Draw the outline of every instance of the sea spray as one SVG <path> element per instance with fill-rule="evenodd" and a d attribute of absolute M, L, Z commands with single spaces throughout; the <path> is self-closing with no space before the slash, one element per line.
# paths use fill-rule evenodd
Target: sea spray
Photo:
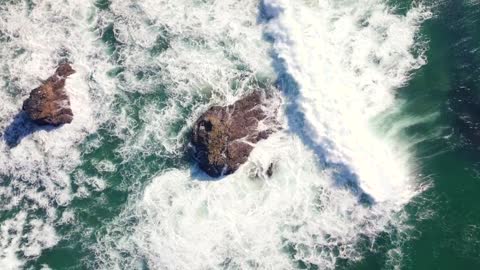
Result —
<path fill-rule="evenodd" d="M 394 91 L 408 80 L 410 73 L 425 63 L 424 57 L 421 53 L 415 57 L 412 50 L 416 49 L 416 34 L 421 22 L 430 14 L 421 8 L 414 8 L 404 16 L 396 16 L 380 1 L 343 2 L 339 4 L 327 2 L 300 5 L 294 1 L 286 1 L 265 0 L 262 7 L 266 21 L 267 34 L 272 38 L 277 68 L 280 72 L 280 82 L 289 98 L 291 114 L 289 120 L 293 129 L 318 152 L 319 158 L 326 164 L 345 171 L 339 175 L 340 181 L 350 181 L 378 202 L 388 200 L 406 203 L 414 193 L 408 186 L 412 184 L 412 168 L 409 168 L 409 154 L 404 151 L 401 145 L 393 141 L 383 139 L 372 131 L 370 119 L 394 105 Z M 302 123 L 298 125 L 298 117 L 302 118 Z"/>

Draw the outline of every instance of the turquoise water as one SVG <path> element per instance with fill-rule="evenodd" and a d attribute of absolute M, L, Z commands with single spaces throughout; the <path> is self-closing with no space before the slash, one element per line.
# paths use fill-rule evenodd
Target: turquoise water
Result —
<path fill-rule="evenodd" d="M 232 0 L 214 1 L 100 1 L 52 0 L 48 1 L 0 1 L 0 87 L 4 101 L 0 111 L 0 262 L 2 269 L 477 269 L 480 265 L 480 206 L 476 192 L 480 187 L 478 152 L 480 133 L 478 129 L 480 64 L 480 2 L 474 0 L 454 1 L 385 1 L 377 0 L 343 1 Z M 196 118 L 212 104 L 228 104 L 252 89 L 274 89 L 282 98 L 284 110 L 279 117 L 285 129 L 257 146 L 247 163 L 235 174 L 217 181 L 208 181 L 187 154 L 189 130 Z M 77 71 L 66 83 L 75 116 L 74 123 L 52 130 L 39 130 L 29 122 L 13 122 L 30 90 L 51 74 L 58 62 L 70 60 Z M 13 126 L 16 131 L 27 133 L 12 147 L 4 133 Z M 274 162 L 273 178 L 254 176 Z"/>

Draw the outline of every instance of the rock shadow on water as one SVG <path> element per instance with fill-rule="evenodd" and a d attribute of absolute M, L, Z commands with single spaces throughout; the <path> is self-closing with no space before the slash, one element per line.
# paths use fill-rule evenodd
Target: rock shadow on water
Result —
<path fill-rule="evenodd" d="M 363 190 L 360 185 L 359 178 L 355 171 L 350 168 L 347 164 L 330 160 L 328 156 L 329 150 L 334 148 L 333 142 L 328 139 L 324 139 L 321 143 L 315 141 L 310 135 L 316 133 L 308 122 L 307 124 L 305 115 L 301 108 L 300 99 L 300 86 L 293 76 L 289 73 L 285 61 L 272 49 L 270 53 L 274 70 L 277 75 L 277 88 L 283 92 L 286 102 L 286 114 L 288 125 L 288 131 L 299 137 L 305 146 L 313 151 L 318 160 L 319 167 L 324 168 L 328 168 L 332 173 L 333 180 L 336 186 L 349 189 L 358 199 L 359 203 L 366 205 L 373 205 L 375 202 L 374 198 Z M 271 20 L 276 18 L 282 11 L 281 9 L 269 11 L 262 0 L 259 7 L 261 13 L 257 19 L 257 24 L 266 24 Z M 275 38 L 272 34 L 265 32 L 262 39 L 272 44 L 275 42 Z"/>
<path fill-rule="evenodd" d="M 1 136 L 9 148 L 14 148 L 19 145 L 24 138 L 36 132 L 41 131 L 45 131 L 49 132 L 58 128 L 58 125 L 57 127 L 49 125 L 39 125 L 34 122 L 23 110 L 14 117 L 12 122 L 7 126 Z"/>

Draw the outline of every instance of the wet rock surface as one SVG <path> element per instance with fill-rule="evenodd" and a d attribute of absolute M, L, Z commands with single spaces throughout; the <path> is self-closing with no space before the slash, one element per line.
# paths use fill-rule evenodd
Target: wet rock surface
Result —
<path fill-rule="evenodd" d="M 212 177 L 216 177 L 233 173 L 247 160 L 256 143 L 267 138 L 280 127 L 275 119 L 279 103 L 277 99 L 260 91 L 256 91 L 241 98 L 233 104 L 226 106 L 215 106 L 206 111 L 195 123 L 192 135 L 191 142 L 193 148 L 194 158 L 198 161 L 200 168 Z"/>
<path fill-rule="evenodd" d="M 42 85 L 32 90 L 28 99 L 23 102 L 23 109 L 28 116 L 36 123 L 40 125 L 48 125 L 59 126 L 59 125 L 71 123 L 73 119 L 73 113 L 70 106 L 70 101 L 64 87 L 66 78 L 75 72 L 68 62 L 59 66 L 54 74 L 41 84 Z"/>

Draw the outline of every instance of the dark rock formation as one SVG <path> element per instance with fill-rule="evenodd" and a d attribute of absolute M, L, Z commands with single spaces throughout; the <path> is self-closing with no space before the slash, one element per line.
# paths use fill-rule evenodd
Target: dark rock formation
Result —
<path fill-rule="evenodd" d="M 272 163 L 271 163 L 268 168 L 266 172 L 266 173 L 268 177 L 272 177 L 273 173 L 274 164 Z"/>
<path fill-rule="evenodd" d="M 44 81 L 42 85 L 31 91 L 30 96 L 23 104 L 23 109 L 32 120 L 38 124 L 43 125 L 50 125 L 57 126 L 63 124 L 71 123 L 73 119 L 73 113 L 70 107 L 70 100 L 64 88 L 66 78 L 75 72 L 69 64 L 65 63 L 60 65 L 53 76 Z"/>
<path fill-rule="evenodd" d="M 253 149 L 255 143 L 263 139 L 267 138 L 278 128 L 278 124 L 275 118 L 279 102 L 272 97 L 266 95 L 259 90 L 242 98 L 231 105 L 222 107 L 220 106 L 214 106 L 204 113 L 195 123 L 191 141 L 194 149 L 194 157 L 199 163 L 200 167 L 208 174 L 213 177 L 230 174 L 237 170 L 241 165 L 247 161 L 249 155 Z"/>

